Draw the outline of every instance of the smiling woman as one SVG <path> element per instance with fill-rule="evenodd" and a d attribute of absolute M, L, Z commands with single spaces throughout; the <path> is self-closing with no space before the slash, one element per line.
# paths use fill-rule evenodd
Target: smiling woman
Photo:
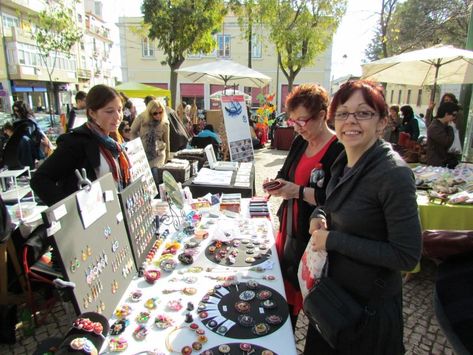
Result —
<path fill-rule="evenodd" d="M 321 334 L 331 333 L 332 329 L 322 329 L 320 334 L 311 324 L 305 344 L 310 344 L 305 353 L 342 354 L 362 354 L 366 353 L 395 355 L 404 353 L 403 334 L 401 270 L 412 270 L 420 258 L 421 246 L 421 233 L 417 209 L 415 180 L 411 170 L 397 153 L 393 151 L 391 145 L 378 138 L 386 125 L 387 109 L 381 87 L 371 81 L 347 81 L 335 95 L 329 108 L 329 116 L 334 118 L 336 134 L 345 149 L 332 166 L 332 177 L 327 186 L 324 208 L 317 208 L 312 215 L 319 227 L 312 232 L 311 241 L 313 251 L 326 250 L 328 255 L 328 277 L 350 294 L 366 310 L 361 320 L 363 327 L 347 330 L 350 335 L 343 338 L 344 343 L 333 344 L 336 349 L 331 348 Z"/>
<path fill-rule="evenodd" d="M 114 89 L 104 85 L 97 85 L 90 90 L 86 98 L 86 110 L 88 121 L 82 125 L 59 137 L 57 141 L 57 148 L 54 152 L 37 170 L 34 174 L 31 181 L 31 187 L 41 200 L 49 206 L 77 191 L 78 180 L 75 174 L 76 169 L 85 169 L 88 179 L 93 181 L 111 171 L 119 189 L 125 187 L 130 181 L 128 158 L 121 145 L 122 139 L 117 130 L 122 119 L 122 103 L 119 95 Z"/>

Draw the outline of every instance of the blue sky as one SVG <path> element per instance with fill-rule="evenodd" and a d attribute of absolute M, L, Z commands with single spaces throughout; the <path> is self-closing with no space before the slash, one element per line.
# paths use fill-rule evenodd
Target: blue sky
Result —
<path fill-rule="evenodd" d="M 381 0 L 348 0 L 348 4 L 347 11 L 334 37 L 332 52 L 332 78 L 336 78 L 348 74 L 361 75 L 361 64 L 364 57 L 364 51 L 373 36 L 378 19 L 381 6 Z M 117 22 L 119 16 L 141 16 L 140 6 L 142 2 L 141 0 L 103 0 L 103 12 L 104 20 L 112 24 Z M 117 43 L 114 47 L 115 54 L 111 58 L 119 58 L 118 31 L 115 26 L 111 25 L 113 38 Z M 118 75 L 120 63 L 115 63 L 115 68 L 114 72 Z"/>

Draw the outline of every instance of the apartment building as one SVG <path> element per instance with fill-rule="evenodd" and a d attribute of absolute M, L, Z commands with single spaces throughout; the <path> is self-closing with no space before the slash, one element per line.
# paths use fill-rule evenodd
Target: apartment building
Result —
<path fill-rule="evenodd" d="M 135 28 L 139 28 L 142 21 L 142 17 L 120 17 L 118 24 L 120 37 L 121 66 L 123 82 L 134 81 L 162 88 L 169 89 L 170 75 L 170 66 L 160 64 L 164 59 L 164 53 L 156 47 L 156 43 L 145 37 L 141 38 Z M 282 105 L 288 92 L 287 81 L 281 70 L 278 71 L 276 51 L 273 44 L 267 40 L 268 36 L 264 28 L 255 28 L 252 49 L 252 68 L 273 78 L 271 82 L 267 87 L 246 89 L 252 95 L 252 106 L 259 106 L 257 96 L 261 93 L 277 94 L 279 111 L 283 109 Z M 215 36 L 217 47 L 213 53 L 206 55 L 196 53 L 188 56 L 180 68 L 196 65 L 221 59 L 228 59 L 247 66 L 247 41 L 243 38 L 236 17 L 230 14 L 226 16 L 223 24 L 219 32 Z M 200 109 L 219 109 L 219 103 L 209 99 L 210 94 L 223 89 L 223 85 L 217 85 L 205 83 L 194 83 L 186 79 L 185 75 L 179 73 L 176 97 L 178 102 L 196 103 Z M 330 84 L 331 56 L 332 51 L 330 46 L 326 51 L 315 60 L 314 64 L 301 70 L 296 79 L 294 85 L 307 82 L 316 82 L 328 88 Z M 238 90 L 245 90 L 245 87 L 238 86 Z"/>
<path fill-rule="evenodd" d="M 42 110 L 49 106 L 47 93 L 49 89 L 49 78 L 46 67 L 42 61 L 35 43 L 30 34 L 35 27 L 34 16 L 47 7 L 48 1 L 44 0 L 1 0 L 0 5 L 0 111 L 10 112 L 13 101 L 18 100 L 24 100 L 35 110 Z M 71 54 L 59 53 L 56 62 L 52 78 L 54 87 L 52 97 L 59 102 L 59 107 L 64 109 L 64 105 L 71 103 L 71 98 L 77 90 L 85 89 L 98 83 L 115 84 L 111 74 L 112 65 L 109 57 L 110 49 L 112 42 L 109 35 L 109 31 L 101 17 L 101 1 L 76 2 L 72 10 L 77 25 L 84 33 L 81 42 L 72 48 Z M 47 58 L 50 68 L 54 57 Z"/>

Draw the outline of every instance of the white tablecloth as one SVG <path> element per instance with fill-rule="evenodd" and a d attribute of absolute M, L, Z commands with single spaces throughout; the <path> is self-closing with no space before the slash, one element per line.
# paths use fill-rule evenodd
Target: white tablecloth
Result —
<path fill-rule="evenodd" d="M 172 273 L 168 274 L 161 272 L 161 278 L 152 285 L 148 283 L 142 278 L 135 279 L 128 287 L 119 305 L 127 304 L 133 307 L 132 313 L 128 317 L 130 324 L 122 335 L 128 340 L 127 354 L 135 354 L 140 352 L 156 350 L 166 353 L 165 341 L 166 335 L 170 333 L 173 328 L 163 329 L 157 329 L 153 323 L 156 315 L 165 313 L 172 316 L 176 320 L 175 325 L 187 326 L 184 320 L 186 312 L 185 308 L 189 300 L 193 302 L 195 309 L 192 313 L 195 322 L 206 331 L 208 342 L 203 346 L 203 350 L 209 349 L 220 344 L 244 342 L 259 345 L 271 350 L 280 355 L 291 355 L 296 354 L 295 341 L 289 317 L 281 328 L 274 332 L 265 336 L 239 340 L 218 335 L 209 329 L 200 321 L 197 311 L 198 303 L 210 288 L 219 282 L 205 276 L 221 276 L 238 272 L 237 276 L 240 282 L 248 281 L 241 276 L 250 276 L 263 285 L 267 285 L 285 297 L 284 287 L 274 244 L 274 236 L 271 222 L 267 219 L 244 219 L 250 233 L 257 233 L 258 225 L 260 231 L 264 227 L 271 241 L 272 256 L 270 260 L 274 262 L 273 269 L 263 273 L 254 271 L 249 271 L 249 267 L 236 267 L 228 268 L 215 264 L 207 259 L 204 252 L 207 245 L 216 235 L 222 235 L 222 229 L 236 238 L 252 237 L 239 234 L 239 220 L 222 216 L 217 219 L 204 217 L 200 223 L 209 226 L 209 220 L 217 222 L 209 227 L 210 234 L 209 238 L 203 242 L 192 266 L 201 266 L 205 269 L 209 267 L 214 268 L 212 272 L 190 273 L 184 274 L 198 277 L 198 283 L 188 285 L 182 281 L 170 282 L 171 278 L 183 276 L 178 271 L 188 268 L 180 264 Z M 150 311 L 151 317 L 147 324 L 149 332 L 145 340 L 137 342 L 132 335 L 133 331 L 137 326 L 135 318 L 140 311 L 148 311 L 144 306 L 145 300 L 155 297 L 159 302 L 156 309 Z M 173 350 L 179 352 L 184 345 L 191 345 L 197 338 L 188 328 L 173 332 L 171 339 Z M 180 293 L 162 294 L 163 289 L 181 289 L 185 287 L 197 287 L 197 295 L 187 296 Z M 168 300 L 181 298 L 184 308 L 178 312 L 169 312 L 166 308 Z M 139 288 L 143 293 L 141 300 L 137 303 L 130 302 L 129 297 L 130 293 Z M 264 274 L 270 274 L 275 276 L 276 280 L 270 281 L 261 279 Z M 107 347 L 111 337 L 108 336 L 101 351 L 107 351 Z M 117 320 L 114 316 L 110 320 L 110 326 Z M 110 314 L 112 310 L 106 310 L 104 314 Z M 165 228 L 161 227 L 161 231 Z"/>

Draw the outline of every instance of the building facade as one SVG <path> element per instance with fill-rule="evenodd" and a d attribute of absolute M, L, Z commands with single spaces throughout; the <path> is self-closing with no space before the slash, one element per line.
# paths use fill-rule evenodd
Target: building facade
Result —
<path fill-rule="evenodd" d="M 11 104 L 17 100 L 23 100 L 35 111 L 45 110 L 49 105 L 47 92 L 51 91 L 47 69 L 41 58 L 37 47 L 31 34 L 35 27 L 34 17 L 41 11 L 46 8 L 48 2 L 44 0 L 1 0 L 0 5 L 0 40 L 2 45 L 0 49 L 0 112 L 11 112 Z M 111 62 L 109 56 L 109 52 L 112 42 L 109 35 L 109 31 L 95 10 L 100 8 L 100 1 L 75 2 L 72 8 L 72 13 L 77 27 L 82 30 L 83 34 L 81 41 L 72 48 L 70 53 L 58 53 L 52 77 L 53 88 L 51 97 L 58 103 L 61 111 L 65 110 L 65 105 L 71 103 L 71 98 L 77 90 L 87 88 L 100 82 L 113 85 L 114 81 L 111 77 Z M 47 58 L 49 68 L 53 67 L 54 55 Z"/>
<path fill-rule="evenodd" d="M 121 65 L 123 82 L 133 81 L 168 89 L 170 81 L 170 67 L 161 63 L 164 59 L 164 53 L 157 48 L 155 43 L 147 38 L 142 38 L 135 29 L 141 27 L 142 17 L 120 17 L 118 23 L 120 38 Z M 272 78 L 271 82 L 268 86 L 261 88 L 245 88 L 240 86 L 236 88 L 250 93 L 252 97 L 252 106 L 260 106 L 257 98 L 260 93 L 269 94 L 275 94 L 278 99 L 277 106 L 279 111 L 283 109 L 283 103 L 287 94 L 287 81 L 281 70 L 278 71 L 276 51 L 273 44 L 268 42 L 262 42 L 261 38 L 269 38 L 264 28 L 256 28 L 252 47 L 252 68 Z M 207 55 L 199 54 L 188 55 L 181 68 L 213 61 L 220 59 L 228 59 L 247 66 L 248 42 L 243 38 L 236 17 L 230 14 L 226 16 L 223 24 L 219 32 L 214 36 L 218 46 L 213 53 Z M 205 83 L 193 83 L 186 79 L 184 75 L 178 74 L 177 94 L 177 105 L 182 102 L 191 103 L 195 101 L 199 109 L 219 109 L 219 103 L 209 99 L 210 94 L 223 89 L 223 85 L 217 85 Z M 315 60 L 313 65 L 303 68 L 295 79 L 294 85 L 306 82 L 316 82 L 328 88 L 330 84 L 331 56 L 331 46 Z"/>

